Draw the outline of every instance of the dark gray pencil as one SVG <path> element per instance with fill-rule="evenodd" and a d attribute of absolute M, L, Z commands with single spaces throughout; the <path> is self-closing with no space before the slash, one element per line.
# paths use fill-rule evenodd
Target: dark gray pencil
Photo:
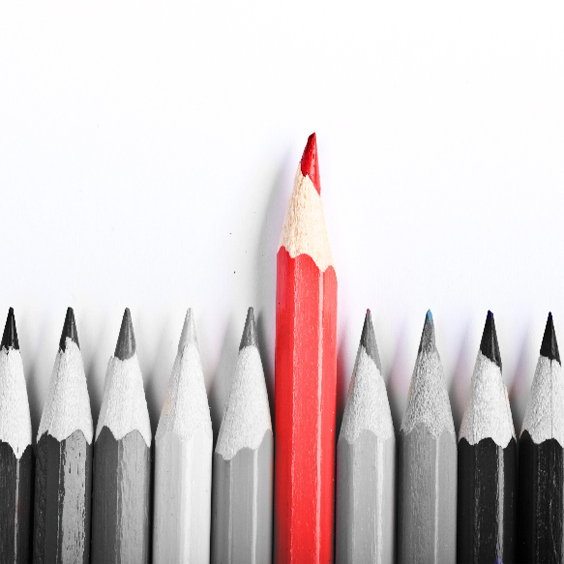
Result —
<path fill-rule="evenodd" d="M 37 443 L 35 485 L 35 509 L 33 559 L 34 563 L 60 564 L 89 563 L 92 444 L 93 427 L 88 392 L 73 310 L 68 308 L 39 429 Z"/>
<path fill-rule="evenodd" d="M 230 394 L 221 426 L 213 462 L 212 564 L 229 564 L 242 563 L 255 564 L 271 562 L 272 554 L 272 489 L 273 467 L 273 436 L 268 399 L 261 360 L 258 348 L 253 309 L 249 308 Z"/>
<path fill-rule="evenodd" d="M 144 564 L 149 561 L 149 549 L 150 531 L 149 525 L 151 462 L 151 431 L 141 372 L 136 353 L 136 345 L 130 311 L 126 309 L 124 315 L 114 355 L 109 361 L 101 410 L 96 430 L 94 453 L 92 527 L 92 564 L 122 564 L 127 563 Z"/>
<path fill-rule="evenodd" d="M 441 362 L 435 343 L 435 335 L 433 319 L 430 310 L 426 316 L 417 358 L 409 391 L 408 404 L 399 435 L 398 510 L 398 562 L 403 563 L 454 564 L 456 559 L 457 444 L 452 413 Z"/>
<path fill-rule="evenodd" d="M 13 309 L 10 307 L 0 348 L 0 562 L 10 564 L 27 564 L 31 559 L 32 533 L 31 529 L 33 474 L 34 457 L 31 442 L 32 437 L 30 413 Z"/>

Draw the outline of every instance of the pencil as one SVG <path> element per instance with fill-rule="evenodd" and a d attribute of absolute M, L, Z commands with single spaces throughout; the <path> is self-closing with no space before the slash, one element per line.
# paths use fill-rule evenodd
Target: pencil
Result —
<path fill-rule="evenodd" d="M 408 564 L 422 562 L 433 564 L 456 563 L 457 448 L 457 444 L 452 413 L 441 362 L 435 343 L 435 333 L 432 315 L 429 310 L 426 316 L 417 357 L 409 391 L 407 408 L 399 434 L 398 509 L 398 562 Z"/>
<path fill-rule="evenodd" d="M 328 239 L 321 197 L 316 138 L 313 133 L 309 138 L 295 177 L 293 192 L 287 210 L 277 256 L 277 291 L 275 369 L 275 427 L 276 431 L 275 482 L 275 559 L 278 564 L 314 564 L 332 561 L 333 553 L 336 380 L 336 348 L 337 280 Z"/>
<path fill-rule="evenodd" d="M 502 367 L 493 314 L 488 312 L 481 343 L 471 383 L 471 388 L 460 430 L 458 450 L 458 507 L 457 562 L 462 564 L 467 563 L 497 562 L 507 564 L 514 562 L 517 473 L 517 448 L 512 417 L 506 388 L 502 380 Z"/>
<path fill-rule="evenodd" d="M 209 407 L 197 343 L 192 311 L 188 309 L 155 438 L 155 479 L 153 533 L 153 564 L 167 564 L 171 562 L 209 563 L 210 556 L 211 493 L 213 434 Z"/>
<path fill-rule="evenodd" d="M 114 355 L 109 359 L 101 409 L 96 429 L 94 455 L 92 515 L 92 564 L 120 564 L 127 563 L 146 564 L 149 560 L 149 543 L 150 537 L 149 518 L 151 463 L 151 430 L 142 377 L 136 352 L 136 345 L 130 311 L 126 307 Z"/>
<path fill-rule="evenodd" d="M 212 552 L 212 564 L 233 564 L 238 563 L 255 564 L 272 562 L 272 500 L 273 436 L 268 399 L 261 360 L 257 344 L 257 336 L 253 308 L 249 308 L 231 388 L 220 430 L 214 456 Z"/>
<path fill-rule="evenodd" d="M 15 320 L 14 311 L 10 307 L 0 347 L 0 562 L 14 564 L 28 564 L 31 560 L 32 533 L 31 529 L 33 472 L 34 457 L 31 443 L 32 436 L 30 412 Z"/>
<path fill-rule="evenodd" d="M 527 408 L 519 441 L 519 499 L 518 538 L 521 561 L 533 564 L 540 563 L 560 563 L 564 560 L 563 543 L 564 514 L 563 501 L 564 476 L 563 463 L 564 428 L 564 382 L 552 314 L 549 314 L 531 390 L 531 394 Z"/>
<path fill-rule="evenodd" d="M 367 310 L 361 339 L 351 380 L 337 447 L 337 497 L 336 534 L 336 563 L 343 564 L 354 562 L 391 564 L 395 562 L 394 552 L 395 536 L 395 436 L 387 393 L 381 373 L 380 361 L 370 311 Z"/>
<path fill-rule="evenodd" d="M 34 530 L 33 562 L 46 564 L 88 563 L 90 551 L 90 523 L 93 425 L 86 380 L 73 309 L 68 307 L 51 378 L 47 398 L 43 411 L 38 432 L 36 454 Z"/>

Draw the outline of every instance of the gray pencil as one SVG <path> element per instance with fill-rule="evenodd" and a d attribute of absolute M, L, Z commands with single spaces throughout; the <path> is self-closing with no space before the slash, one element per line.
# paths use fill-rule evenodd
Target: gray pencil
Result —
<path fill-rule="evenodd" d="M 343 564 L 353 562 L 388 564 L 395 562 L 394 548 L 395 500 L 395 437 L 388 398 L 382 375 L 370 310 L 366 315 L 360 344 L 350 385 L 337 447 L 337 502 L 336 563 Z"/>
<path fill-rule="evenodd" d="M 136 353 L 136 346 L 130 312 L 126 308 L 115 352 L 108 365 L 101 410 L 96 430 L 94 449 L 92 520 L 92 564 L 122 564 L 129 563 L 144 564 L 149 561 L 149 504 L 150 500 L 151 432 L 141 373 Z"/>
<path fill-rule="evenodd" d="M 436 348 L 433 318 L 429 310 L 426 317 L 409 392 L 407 408 L 399 434 L 398 485 L 398 562 L 405 563 L 449 564 L 456 562 L 457 454 L 457 445 L 451 408 L 445 383 L 442 365 Z"/>
<path fill-rule="evenodd" d="M 93 425 L 85 375 L 73 310 L 68 308 L 50 383 L 49 391 L 39 427 L 36 452 L 35 498 L 33 560 L 35 564 L 47 564 L 88 563 L 90 559 L 90 516 Z"/>
<path fill-rule="evenodd" d="M 239 350 L 239 355 L 230 393 L 220 430 L 213 461 L 212 564 L 222 564 L 245 563 L 249 564 L 270 563 L 272 556 L 272 484 L 273 462 L 273 437 L 270 412 L 262 365 L 258 349 L 253 309 L 249 309 L 244 331 Z"/>

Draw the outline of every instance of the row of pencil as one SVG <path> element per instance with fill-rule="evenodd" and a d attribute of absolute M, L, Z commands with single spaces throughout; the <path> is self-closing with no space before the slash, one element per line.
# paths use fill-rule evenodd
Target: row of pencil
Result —
<path fill-rule="evenodd" d="M 68 310 L 33 453 L 28 402 L 13 309 L 9 311 L 0 351 L 0 562 L 77 562 L 148 562 L 151 551 L 153 563 L 210 562 L 221 563 L 272 561 L 273 432 L 252 307 L 248 312 L 231 389 L 214 453 L 212 426 L 191 311 L 187 313 L 155 440 L 154 493 L 151 500 L 152 438 L 130 312 L 125 311 L 114 356 L 109 361 L 100 416 L 95 435 L 73 309 Z M 519 457 L 507 392 L 501 377 L 501 361 L 493 315 L 488 313 L 457 444 L 451 409 L 435 339 L 433 317 L 427 313 L 409 393 L 408 406 L 396 440 L 371 317 L 367 312 L 337 445 L 336 562 L 562 562 L 564 389 L 553 321 L 549 315 L 519 443 Z"/>

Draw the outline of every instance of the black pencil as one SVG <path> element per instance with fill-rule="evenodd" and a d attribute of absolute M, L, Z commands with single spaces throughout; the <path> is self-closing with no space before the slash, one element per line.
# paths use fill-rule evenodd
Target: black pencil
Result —
<path fill-rule="evenodd" d="M 73 310 L 68 308 L 38 433 L 36 456 L 34 534 L 33 561 L 38 564 L 88 563 L 90 550 L 90 520 L 92 443 L 93 427 L 85 375 Z"/>
<path fill-rule="evenodd" d="M 563 464 L 564 426 L 564 385 L 558 348 L 552 316 L 549 314 L 527 408 L 519 441 L 519 503 L 518 534 L 520 562 L 526 563 L 560 563 L 564 561 L 563 540 L 563 500 L 564 477 Z"/>
<path fill-rule="evenodd" d="M 94 452 L 92 538 L 92 564 L 122 564 L 127 563 L 144 564 L 149 561 L 149 542 L 150 538 L 149 519 L 151 464 L 151 432 L 141 373 L 136 353 L 136 346 L 130 311 L 126 309 L 124 315 L 114 355 L 109 361 L 100 416 L 97 425 Z"/>
<path fill-rule="evenodd" d="M 34 456 L 31 443 L 32 437 L 30 413 L 27 393 L 13 309 L 10 307 L 0 348 L 0 563 L 27 564 L 31 559 L 31 531 L 33 471 Z"/>
<path fill-rule="evenodd" d="M 461 426 L 458 453 L 458 505 L 457 560 L 460 564 L 469 563 L 489 563 L 509 564 L 514 562 L 517 476 L 517 448 L 512 417 L 506 388 L 502 380 L 500 355 L 493 315 L 489 311 L 471 383 L 471 389 Z"/>

